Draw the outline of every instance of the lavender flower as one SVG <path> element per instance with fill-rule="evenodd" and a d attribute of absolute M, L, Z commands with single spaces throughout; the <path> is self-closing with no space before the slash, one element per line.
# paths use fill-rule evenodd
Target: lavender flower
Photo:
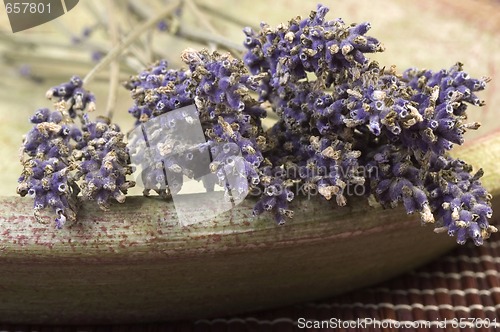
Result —
<path fill-rule="evenodd" d="M 259 192 L 260 198 L 255 206 L 252 214 L 257 215 L 267 211 L 272 213 L 277 223 L 281 225 L 285 223 L 287 218 L 293 218 L 293 211 L 289 207 L 289 203 L 294 199 L 295 195 L 293 189 L 293 182 L 288 179 L 282 168 L 278 167 L 264 167 L 260 169 L 260 180 L 259 184 L 261 189 Z"/>
<path fill-rule="evenodd" d="M 132 139 L 132 152 L 134 158 L 147 165 L 148 171 L 142 173 L 142 180 L 146 187 L 145 195 L 151 188 L 164 197 L 172 193 L 172 184 L 176 185 L 173 193 L 178 192 L 182 186 L 182 176 L 172 177 L 171 172 L 184 175 L 192 179 L 200 178 L 203 172 L 199 164 L 190 160 L 200 160 L 194 156 L 210 151 L 211 161 L 207 167 L 214 176 L 205 179 L 207 190 L 213 190 L 213 185 L 218 184 L 226 189 L 226 193 L 246 193 L 258 176 L 256 169 L 264 159 L 256 142 L 263 133 L 260 120 L 266 113 L 250 95 L 250 90 L 254 92 L 261 77 L 249 74 L 241 61 L 224 54 L 201 52 L 189 49 L 182 54 L 183 61 L 189 66 L 189 70 L 176 70 L 168 69 L 166 61 L 160 61 L 142 73 L 130 79 L 125 86 L 130 89 L 135 105 L 128 111 L 138 120 L 137 125 L 145 124 L 151 142 L 138 142 L 136 137 Z M 185 132 L 192 132 L 198 125 L 205 132 L 201 142 L 187 142 Z M 196 114 L 173 111 L 192 104 L 196 104 Z M 228 176 L 234 176 L 235 188 L 227 186 Z M 149 153 L 145 155 L 142 145 L 150 145 Z M 178 147 L 176 151 L 166 151 L 164 147 Z M 160 120 L 148 124 L 147 121 L 156 118 Z M 240 152 L 243 159 L 234 160 Z M 166 178 L 174 179 L 166 186 Z M 162 130 L 164 126 L 170 128 L 169 132 Z M 192 157 L 188 158 L 181 157 L 180 153 Z"/>
<path fill-rule="evenodd" d="M 73 118 L 85 111 L 91 112 L 95 110 L 95 98 L 93 94 L 82 88 L 83 82 L 79 76 L 73 76 L 69 82 L 63 83 L 48 90 L 46 94 L 46 98 L 53 100 L 57 103 L 60 103 L 62 108 Z"/>
<path fill-rule="evenodd" d="M 83 112 L 94 108 L 94 96 L 82 88 L 82 81 L 75 75 L 70 81 L 50 89 L 47 94 L 48 99 L 55 99 L 56 111 L 45 108 L 38 109 L 30 120 L 33 126 L 26 136 L 22 145 L 23 156 L 21 160 L 23 169 L 16 192 L 22 196 L 30 195 L 34 200 L 34 214 L 39 220 L 41 211 L 46 208 L 51 208 L 56 215 L 55 226 L 60 229 L 68 221 L 76 221 L 78 195 L 81 190 L 85 199 L 96 200 L 101 209 L 107 207 L 109 198 L 113 197 L 119 202 L 124 202 L 126 189 L 134 184 L 124 178 L 131 172 L 126 147 L 118 127 L 103 120 L 92 122 Z M 73 119 L 78 115 L 83 126 L 77 125 Z"/>
<path fill-rule="evenodd" d="M 309 17 L 305 19 L 296 18 L 289 21 L 287 25 L 282 24 L 273 29 L 263 22 L 260 32 L 255 32 L 249 28 L 243 29 L 246 36 L 244 44 L 248 50 L 243 60 L 253 74 L 265 72 L 269 74 L 266 90 L 271 89 L 277 89 L 291 81 L 295 81 L 306 78 L 306 73 L 310 72 L 321 78 L 327 87 L 331 85 L 338 74 L 344 73 L 346 68 L 361 65 L 365 65 L 368 61 L 364 54 L 383 50 L 383 46 L 375 38 L 364 35 L 370 28 L 369 22 L 353 26 L 346 25 L 341 19 L 330 21 L 324 20 L 329 8 L 318 4 L 317 11 L 313 11 Z"/>
<path fill-rule="evenodd" d="M 73 151 L 73 157 L 78 163 L 78 170 L 77 177 L 82 179 L 82 195 L 89 200 L 95 200 L 101 209 L 106 210 L 109 208 L 109 200 L 113 198 L 120 203 L 124 202 L 128 188 L 132 187 L 135 183 L 126 180 L 126 176 L 132 173 L 132 169 L 129 165 L 130 161 L 126 145 L 123 140 L 124 136 L 117 125 L 110 124 L 108 119 L 99 119 L 95 122 L 89 121 L 86 117 L 86 122 L 83 127 L 83 135 L 85 143 L 81 148 Z"/>
<path fill-rule="evenodd" d="M 37 219 L 41 210 L 50 207 L 56 214 L 56 227 L 61 228 L 67 220 L 74 221 L 76 214 L 76 202 L 72 194 L 75 192 L 75 182 L 70 173 L 73 167 L 70 160 L 71 151 L 82 139 L 81 131 L 74 125 L 65 123 L 63 114 L 58 111 L 50 111 L 47 107 L 36 111 L 30 121 L 35 125 L 26 136 L 23 143 L 23 152 L 28 156 L 27 160 L 22 159 L 24 169 L 18 181 L 17 193 L 23 196 L 28 195 L 34 199 L 34 212 Z"/>
<path fill-rule="evenodd" d="M 435 73 L 431 71 L 419 71 L 415 69 L 409 69 L 403 74 L 403 78 L 412 89 L 411 101 L 415 106 L 414 110 L 418 110 L 420 122 L 408 130 L 403 132 L 401 136 L 402 143 L 408 146 L 414 146 L 418 144 L 418 148 L 424 151 L 431 150 L 438 154 L 451 149 L 454 144 L 461 145 L 464 140 L 463 135 L 467 129 L 479 129 L 480 123 L 468 123 L 464 122 L 468 103 L 478 106 L 485 104 L 476 96 L 475 92 L 483 90 L 489 78 L 473 79 L 464 71 L 462 64 L 458 63 L 448 70 L 442 70 Z"/>
<path fill-rule="evenodd" d="M 316 191 L 328 200 L 334 196 L 339 205 L 346 204 L 345 189 L 352 185 L 362 186 L 365 196 L 373 196 L 385 207 L 395 207 L 402 203 L 408 213 L 419 212 L 424 223 L 437 222 L 438 230 L 445 229 L 462 244 L 468 236 L 478 245 L 496 229 L 486 221 L 491 215 L 488 195 L 478 180 L 479 176 L 471 174 L 472 169 L 449 157 L 448 152 L 454 144 L 462 144 L 464 132 L 468 129 L 478 129 L 479 123 L 465 123 L 467 104 L 483 105 L 474 92 L 484 89 L 487 79 L 474 79 L 464 72 L 460 63 L 447 70 L 436 72 L 411 69 L 399 75 L 393 66 L 385 70 L 376 62 L 370 62 L 364 54 L 383 50 L 381 44 L 375 38 L 365 36 L 370 27 L 368 23 L 346 26 L 342 20 L 325 21 L 326 7 L 320 6 L 306 19 L 293 19 L 286 25 L 280 25 L 274 29 L 263 23 L 259 32 L 245 29 L 247 51 L 243 60 L 252 73 L 264 77 L 257 89 L 261 102 L 269 102 L 281 120 L 266 134 L 268 146 L 263 152 L 269 162 L 268 183 L 286 183 L 293 181 L 296 188 L 305 188 L 309 193 Z M 264 195 L 255 210 L 257 214 L 267 209 L 272 210 L 279 200 Z M 287 175 L 276 176 L 276 169 L 287 169 Z M 461 196 L 469 197 L 468 204 L 457 202 Z"/>
<path fill-rule="evenodd" d="M 440 219 L 439 225 L 442 227 L 436 229 L 437 232 L 443 231 L 447 231 L 450 236 L 457 236 L 457 243 L 464 244 L 468 237 L 472 239 L 476 245 L 481 245 L 492 233 L 497 231 L 496 227 L 489 225 L 488 221 L 492 216 L 493 211 L 490 203 L 491 197 L 482 186 L 479 180 L 483 173 L 481 169 L 472 175 L 472 167 L 464 162 L 464 161 L 448 157 L 439 159 L 431 160 L 431 168 L 433 181 L 429 181 L 426 187 L 429 193 L 430 201 L 435 213 Z"/>

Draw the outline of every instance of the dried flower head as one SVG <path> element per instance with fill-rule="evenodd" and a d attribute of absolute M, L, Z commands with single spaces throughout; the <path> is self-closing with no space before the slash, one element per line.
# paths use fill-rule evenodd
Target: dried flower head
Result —
<path fill-rule="evenodd" d="M 77 195 L 81 192 L 86 199 L 96 200 L 101 209 L 107 207 L 109 199 L 113 197 L 119 202 L 124 202 L 126 189 L 134 184 L 126 180 L 126 175 L 130 174 L 129 158 L 123 136 L 118 127 L 102 119 L 93 122 L 82 112 L 94 109 L 94 98 L 92 94 L 82 89 L 82 80 L 74 75 L 71 80 L 49 90 L 47 97 L 55 100 L 56 110 L 52 111 L 47 108 L 38 109 L 30 120 L 33 126 L 24 139 L 21 159 L 23 169 L 17 190 L 18 194 L 34 198 L 34 211 L 37 219 L 41 210 L 51 208 L 56 215 L 55 224 L 59 229 L 68 221 L 76 221 L 78 200 Z M 76 124 L 74 120 L 78 114 L 82 125 Z"/>

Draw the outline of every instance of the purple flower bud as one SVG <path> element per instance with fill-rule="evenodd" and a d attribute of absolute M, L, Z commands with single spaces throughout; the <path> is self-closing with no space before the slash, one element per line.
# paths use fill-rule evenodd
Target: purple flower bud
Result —
<path fill-rule="evenodd" d="M 358 35 L 363 35 L 367 33 L 371 28 L 371 24 L 368 22 L 364 22 L 360 24 L 359 24 L 352 28 L 351 33 L 351 34 Z"/>
<path fill-rule="evenodd" d="M 35 124 L 38 123 L 46 122 L 48 119 L 50 115 L 51 111 L 47 108 L 41 108 L 35 112 L 35 115 L 31 117 L 30 121 Z"/>
<path fill-rule="evenodd" d="M 483 204 L 474 204 L 471 210 L 471 212 L 476 214 L 484 216 L 487 218 L 491 218 L 493 213 L 493 211 L 491 207 L 487 205 Z"/>

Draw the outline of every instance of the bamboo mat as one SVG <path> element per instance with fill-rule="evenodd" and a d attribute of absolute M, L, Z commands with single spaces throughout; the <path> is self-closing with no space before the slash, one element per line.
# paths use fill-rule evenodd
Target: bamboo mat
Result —
<path fill-rule="evenodd" d="M 324 329 L 301 329 L 309 331 L 398 331 L 394 327 L 397 321 L 403 331 L 443 331 L 443 321 L 447 320 L 447 331 L 494 331 L 493 325 L 489 328 L 479 327 L 480 323 L 500 321 L 500 236 L 495 235 L 481 247 L 475 247 L 472 243 L 459 247 L 448 254 L 423 267 L 396 278 L 374 286 L 313 303 L 305 303 L 277 309 L 228 317 L 190 321 L 142 324 L 137 325 L 95 326 L 26 326 L 0 325 L 0 331 L 56 331 L 60 332 L 73 331 L 111 332 L 134 331 L 187 331 L 235 331 L 300 331 L 299 326 L 305 326 L 305 319 L 311 324 L 313 320 L 326 321 L 332 325 L 323 325 Z M 341 324 L 350 324 L 351 328 L 333 328 Z M 418 328 L 411 328 L 402 324 L 420 324 Z M 456 327 L 461 322 L 462 328 Z M 368 324 L 371 318 L 373 324 Z"/>

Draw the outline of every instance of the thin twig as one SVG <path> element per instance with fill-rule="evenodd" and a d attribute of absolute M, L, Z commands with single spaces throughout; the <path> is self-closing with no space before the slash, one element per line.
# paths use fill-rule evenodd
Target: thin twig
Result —
<path fill-rule="evenodd" d="M 41 53 L 37 54 L 33 54 L 33 52 L 21 52 L 13 50 L 11 51 L 5 51 L 0 54 L 0 59 L 2 59 L 8 64 L 22 64 L 31 63 L 38 66 L 41 65 L 48 66 L 46 65 L 61 67 L 66 66 L 81 67 L 90 68 L 91 64 L 87 61 L 76 56 L 71 57 L 66 57 L 62 58 L 59 54 Z"/>
<path fill-rule="evenodd" d="M 85 50 L 92 49 L 99 51 L 105 52 L 109 51 L 109 47 L 103 43 L 90 41 L 87 40 L 83 43 L 69 43 L 65 41 L 60 41 L 50 36 L 49 38 L 45 33 L 25 35 L 17 35 L 13 38 L 14 35 L 2 34 L 0 32 L 0 42 L 4 45 L 8 43 L 12 49 L 27 48 L 33 48 L 46 50 L 47 48 L 68 49 L 72 50 L 77 49 Z"/>
<path fill-rule="evenodd" d="M 77 37 L 77 35 L 70 30 L 63 21 L 59 20 L 53 20 L 52 23 L 53 24 L 59 28 L 56 29 L 60 31 L 64 34 L 65 34 L 69 41 Z"/>
<path fill-rule="evenodd" d="M 11 68 L 23 65 L 29 65 L 32 71 L 33 75 L 40 76 L 44 78 L 61 77 L 67 78 L 78 73 L 83 75 L 93 68 L 94 64 L 88 60 L 81 57 L 76 54 L 70 53 L 62 58 L 59 53 L 34 52 L 16 51 L 13 47 L 14 51 L 4 51 L 0 53 L 0 61 L 11 66 Z M 141 63 L 140 67 L 135 66 L 129 61 L 133 58 L 125 58 L 122 62 L 121 76 L 120 81 L 125 77 L 126 78 L 144 67 Z M 109 73 L 107 70 L 104 75 L 98 75 L 100 81 L 104 76 L 108 77 Z"/>
<path fill-rule="evenodd" d="M 116 10 L 115 18 L 120 17 L 128 19 L 128 24 L 131 31 L 140 22 L 134 22 L 134 24 L 130 24 L 130 20 L 133 16 L 129 14 L 128 7 L 128 3 L 121 1 L 120 0 L 117 4 L 115 0 L 114 10 Z M 105 26 L 109 26 L 108 18 L 103 11 L 96 6 L 95 1 L 86 1 L 85 3 L 93 15 L 98 21 L 100 25 Z M 130 55 L 129 60 L 132 58 L 140 62 L 142 67 L 146 67 L 150 63 L 147 57 L 141 49 L 131 44 L 128 48 Z M 142 17 L 146 20 L 153 16 L 155 12 L 151 12 L 151 15 Z M 121 41 L 120 36 L 119 37 L 119 41 Z"/>
<path fill-rule="evenodd" d="M 96 73 L 108 65 L 116 58 L 121 55 L 122 52 L 146 31 L 152 27 L 156 24 L 162 19 L 166 16 L 172 13 L 179 5 L 180 1 L 176 0 L 166 5 L 164 9 L 159 13 L 138 27 L 129 34 L 123 41 L 123 42 L 114 47 L 97 65 L 87 74 L 83 80 L 83 84 L 88 84 Z"/>
<path fill-rule="evenodd" d="M 149 38 L 154 33 L 155 29 L 149 29 L 145 34 L 144 38 L 139 38 L 140 43 L 135 43 L 129 47 L 130 53 L 134 55 L 137 60 L 141 63 L 143 68 L 144 68 L 151 64 L 152 60 L 151 50 L 148 44 Z M 120 10 L 120 16 L 123 20 L 126 25 L 126 29 L 123 31 L 129 31 L 135 28 L 139 24 L 141 23 L 140 17 L 137 17 L 133 8 L 125 1 L 118 1 Z M 155 15 L 159 11 L 152 11 L 150 15 L 143 17 L 144 21 Z M 152 5 L 146 0 L 142 0 L 140 3 L 141 6 L 146 6 L 148 7 Z"/>
<path fill-rule="evenodd" d="M 205 30 L 193 28 L 192 26 L 185 24 L 180 24 L 179 26 L 171 30 L 174 35 L 188 40 L 203 44 L 214 43 L 221 48 L 234 52 L 236 54 L 246 51 L 242 44 L 233 41 L 217 33 L 210 33 Z M 151 16 L 154 11 L 155 10 L 148 7 L 140 5 L 137 1 L 130 0 L 127 4 L 134 9 L 135 14 L 145 19 Z M 156 53 L 160 53 L 164 57 L 169 54 L 164 54 L 160 50 L 156 50 Z"/>
<path fill-rule="evenodd" d="M 199 21 L 204 28 L 215 34 L 219 33 L 203 13 L 199 10 L 197 5 L 191 0 L 184 0 L 185 4 L 189 7 L 190 11 L 194 14 L 195 18 Z"/>
<path fill-rule="evenodd" d="M 240 16 L 231 15 L 224 11 L 213 7 L 207 3 L 200 1 L 195 1 L 199 8 L 211 15 L 217 17 L 221 18 L 227 21 L 235 24 L 242 28 L 247 27 L 251 27 L 254 31 L 259 29 L 258 25 L 253 24 L 244 20 L 240 18 Z"/>
<path fill-rule="evenodd" d="M 206 29 L 213 34 L 218 34 L 218 32 L 204 14 L 200 11 L 195 3 L 191 0 L 184 0 L 184 2 L 193 14 L 195 17 L 201 24 L 204 29 Z M 212 51 L 216 49 L 216 44 L 212 42 L 208 42 L 209 47 Z"/>
<path fill-rule="evenodd" d="M 143 42 L 145 53 L 146 58 L 148 59 L 148 63 L 154 62 L 153 61 L 154 59 L 152 47 L 153 39 L 153 33 L 151 30 L 146 33 L 145 38 Z"/>
<path fill-rule="evenodd" d="M 97 19 L 100 25 L 104 27 L 107 26 L 106 21 L 106 14 L 101 11 L 103 10 L 99 10 L 97 5 L 96 5 L 95 1 L 89 1 L 83 1 L 83 3 L 87 6 L 85 7 L 89 10 L 93 17 Z"/>
<path fill-rule="evenodd" d="M 145 68 L 151 63 L 150 59 L 147 54 L 145 54 L 144 50 L 140 50 L 140 45 L 133 44 L 129 46 L 130 52 L 139 63 L 141 63 L 142 67 Z"/>
<path fill-rule="evenodd" d="M 153 6 L 157 3 L 148 4 L 146 5 L 142 2 L 143 1 L 139 2 L 135 0 L 130 0 L 126 3 L 130 9 L 137 17 L 145 19 L 152 16 L 157 9 L 159 10 L 160 6 Z"/>
<path fill-rule="evenodd" d="M 126 4 L 130 14 L 126 16 L 129 18 L 129 25 L 133 25 L 132 20 L 133 18 L 138 19 L 147 19 L 152 16 L 162 8 L 161 5 L 156 2 L 142 2 L 132 1 L 122 2 Z M 151 63 L 155 59 L 165 59 L 169 57 L 168 51 L 163 48 L 156 47 L 153 43 L 156 36 L 157 35 L 154 30 L 150 30 L 148 36 L 152 37 L 148 41 L 149 45 L 146 49 L 150 53 L 145 55 L 141 61 L 144 62 L 144 59 L 147 59 L 145 67 Z M 173 17 L 177 15 L 172 15 L 171 21 L 173 21 Z"/>
<path fill-rule="evenodd" d="M 119 83 L 120 65 L 116 58 L 110 63 L 110 71 L 109 90 L 107 103 L 106 110 L 106 116 L 111 120 L 113 116 L 113 112 L 116 105 L 117 93 Z M 106 4 L 108 8 L 108 28 L 111 41 L 112 47 L 116 47 L 119 43 L 119 38 L 118 23 L 115 16 L 115 7 L 113 1 L 115 0 L 107 0 Z"/>
<path fill-rule="evenodd" d="M 185 25 L 181 25 L 178 30 L 176 35 L 187 39 L 199 42 L 205 42 L 209 41 L 215 43 L 219 46 L 224 48 L 230 51 L 237 51 L 234 53 L 240 53 L 245 51 L 244 46 L 229 39 L 220 35 L 211 33 L 200 29 L 193 28 L 189 26 Z"/>

